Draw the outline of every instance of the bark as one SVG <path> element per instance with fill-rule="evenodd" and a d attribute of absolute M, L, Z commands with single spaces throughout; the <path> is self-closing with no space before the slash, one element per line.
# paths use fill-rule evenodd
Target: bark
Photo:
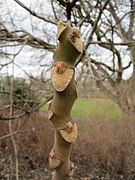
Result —
<path fill-rule="evenodd" d="M 51 180 L 66 180 L 72 175 L 74 170 L 74 166 L 70 159 L 70 155 L 73 142 L 77 139 L 77 126 L 71 117 L 71 110 L 74 103 L 77 97 L 76 88 L 76 83 L 74 79 L 75 73 L 75 63 L 77 59 L 83 51 L 83 47 L 82 42 L 80 36 L 80 30 L 76 27 L 72 27 L 68 24 L 60 21 L 58 24 L 58 28 L 57 37 L 59 41 L 59 45 L 57 46 L 53 56 L 54 62 L 51 72 L 52 84 L 54 88 L 54 96 L 52 100 L 49 104 L 48 111 L 49 119 L 54 126 L 55 130 L 55 135 L 54 144 L 52 149 L 50 153 L 49 161 L 51 169 L 52 168 L 56 170 Z"/>
<path fill-rule="evenodd" d="M 131 50 L 131 54 L 133 66 L 133 73 L 131 79 L 131 84 L 130 95 L 131 103 L 130 106 L 131 104 L 130 111 L 130 115 L 133 119 L 135 116 L 135 48 L 134 46 Z"/>

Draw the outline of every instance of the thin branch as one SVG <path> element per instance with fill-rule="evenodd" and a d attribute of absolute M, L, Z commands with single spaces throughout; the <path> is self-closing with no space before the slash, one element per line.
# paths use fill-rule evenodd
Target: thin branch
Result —
<path fill-rule="evenodd" d="M 0 107 L 0 110 L 3 110 L 8 109 L 12 106 L 10 105 L 5 105 L 7 106 Z"/>
<path fill-rule="evenodd" d="M 130 17 L 130 19 L 128 31 L 128 35 L 130 39 L 132 39 L 134 32 L 134 26 L 135 12 L 135 2 L 134 4 L 133 0 L 129 1 L 131 2 L 131 9 L 130 14 L 131 12 Z"/>
<path fill-rule="evenodd" d="M 14 64 L 15 56 L 13 57 L 12 70 L 12 74 L 10 82 L 10 106 L 11 104 L 9 111 L 10 111 L 9 113 L 9 117 L 12 117 L 14 109 L 13 108 L 13 94 L 14 78 Z M 12 144 L 13 144 L 15 159 L 15 166 L 16 180 L 19 180 L 19 170 L 18 166 L 19 168 L 18 154 L 17 143 L 15 139 L 14 135 L 12 135 L 11 138 Z M 11 134 L 13 134 L 12 124 L 12 122 L 13 121 L 9 120 L 9 125 L 8 123 L 9 127 L 9 133 Z"/>
<path fill-rule="evenodd" d="M 54 3 L 52 2 L 55 2 L 51 0 L 51 4 L 52 8 L 55 18 L 56 19 L 58 20 L 57 14 L 55 10 Z"/>
<path fill-rule="evenodd" d="M 17 115 L 9 116 L 4 116 L 4 118 L 1 114 L 0 116 L 0 120 L 6 120 L 6 121 L 18 119 L 26 115 L 26 114 L 30 114 L 28 112 L 24 112 L 22 113 Z"/>
<path fill-rule="evenodd" d="M 1 137 L 0 136 L 0 140 L 2 140 L 10 137 L 17 134 L 19 132 L 16 131 L 11 133 L 10 133 Z"/>
<path fill-rule="evenodd" d="M 22 43 L 25 44 L 25 43 L 30 46 L 33 47 L 42 49 L 46 49 L 52 52 L 54 51 L 55 45 L 52 45 L 46 42 L 39 38 L 33 36 L 29 33 L 24 31 L 19 30 L 10 32 L 6 29 L 4 29 L 0 30 L 1 33 L 0 38 L 0 39 L 2 42 L 5 41 L 5 43 L 10 42 L 15 42 L 13 41 L 20 42 L 22 45 Z M 20 35 L 15 34 L 19 32 L 24 32 L 22 33 L 24 34 Z M 4 46 L 8 46 L 7 44 Z"/>
<path fill-rule="evenodd" d="M 14 0 L 14 1 L 26 10 L 32 15 L 40 19 L 45 21 L 46 22 L 56 25 L 58 23 L 55 21 L 50 20 L 52 19 L 46 18 L 40 14 L 37 13 L 33 10 L 32 10 L 20 1 L 18 0 Z"/>
<path fill-rule="evenodd" d="M 52 94 L 51 96 L 47 98 L 44 102 L 40 104 L 36 107 L 34 109 L 27 111 L 29 110 L 23 110 L 25 111 L 21 113 L 16 115 L 8 116 L 2 116 L 2 113 L 0 116 L 0 120 L 5 120 L 6 121 L 20 119 L 20 118 L 25 116 L 28 115 L 29 115 L 37 111 L 44 105 L 53 98 Z"/>
<path fill-rule="evenodd" d="M 109 3 L 109 7 L 110 5 L 109 11 L 110 11 L 112 15 L 115 20 L 116 24 L 115 23 L 114 28 L 117 24 L 117 28 L 118 27 L 122 37 L 120 38 L 127 39 L 127 35 L 125 30 L 122 26 L 121 21 L 122 19 L 118 17 L 118 16 L 115 11 L 113 4 L 110 2 Z M 123 19 L 125 17 L 124 15 Z"/>
<path fill-rule="evenodd" d="M 135 41 L 126 41 L 124 42 L 120 42 L 116 43 L 118 42 L 113 42 L 113 45 L 120 46 L 135 46 Z M 89 44 L 93 44 L 104 45 L 111 45 L 111 42 L 107 41 L 109 42 L 101 41 L 90 41 Z"/>
<path fill-rule="evenodd" d="M 97 25 L 100 19 L 103 12 L 110 0 L 106 0 L 102 8 L 101 9 L 99 14 L 95 22 L 94 23 L 93 27 L 87 42 L 86 43 L 85 48 L 86 46 L 86 50 L 88 46 L 89 46 L 90 42 L 92 39 L 93 35 L 97 28 Z"/>
<path fill-rule="evenodd" d="M 13 135 L 15 135 L 25 133 L 32 131 L 32 132 L 35 131 L 33 132 L 40 130 L 42 130 L 48 128 L 53 129 L 53 128 L 49 126 L 44 126 L 46 127 L 39 127 L 28 129 L 22 130 L 18 130 L 11 133 L 5 135 L 1 137 L 0 136 L 0 140 L 1 140 L 11 137 Z"/>

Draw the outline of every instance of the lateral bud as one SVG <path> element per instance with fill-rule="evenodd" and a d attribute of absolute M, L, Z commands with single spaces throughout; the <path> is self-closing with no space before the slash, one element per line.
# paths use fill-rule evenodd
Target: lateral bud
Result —
<path fill-rule="evenodd" d="M 73 176 L 74 172 L 74 163 L 72 162 L 70 162 L 70 171 L 68 172 L 68 176 Z"/>
<path fill-rule="evenodd" d="M 60 61 L 54 64 L 54 66 L 56 67 L 56 71 L 59 75 L 60 74 L 64 73 L 67 67 L 63 61 Z"/>
<path fill-rule="evenodd" d="M 74 68 L 68 67 L 66 65 L 63 61 L 59 61 L 53 65 L 52 68 L 52 72 L 51 70 L 52 76 L 52 81 L 53 87 L 54 87 L 56 91 L 61 92 L 65 90 L 69 84 L 72 79 L 74 75 Z"/>
<path fill-rule="evenodd" d="M 57 168 L 60 164 L 62 162 L 60 160 L 56 158 L 56 155 L 53 150 L 50 152 L 49 161 L 50 167 L 53 169 Z"/>
<path fill-rule="evenodd" d="M 75 122 L 71 121 L 69 121 L 63 128 L 59 130 L 61 135 L 65 140 L 66 141 L 70 143 L 73 143 L 77 138 L 77 126 Z"/>

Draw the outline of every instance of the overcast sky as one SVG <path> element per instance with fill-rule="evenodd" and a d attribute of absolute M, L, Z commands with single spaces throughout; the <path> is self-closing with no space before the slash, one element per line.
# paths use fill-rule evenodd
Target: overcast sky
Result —
<path fill-rule="evenodd" d="M 50 42 L 53 44 L 56 44 L 56 30 L 57 30 L 55 26 L 48 23 L 45 23 L 44 21 L 32 16 L 24 9 L 14 2 L 14 0 L 0 0 L 0 9 L 1 7 L 0 15 L 8 28 L 10 31 L 16 29 L 21 29 L 25 30 L 35 36 Z M 47 53 L 47 51 L 38 49 L 30 48 L 32 47 L 25 46 L 21 52 L 15 57 L 14 61 L 15 63 L 14 68 L 15 76 L 26 76 L 24 72 L 25 71 L 34 75 L 40 75 L 41 71 L 43 70 L 44 66 L 46 63 L 51 64 L 52 60 L 52 53 Z M 35 11 L 45 16 L 49 13 L 51 15 L 52 14 L 50 1 L 47 0 L 41 1 L 33 0 L 23 0 L 22 2 L 29 7 Z M 12 68 L 11 70 L 12 65 L 11 65 L 4 67 L 0 72 L 2 74 L 11 74 L 12 70 Z M 3 49 L 4 51 L 9 53 L 18 52 L 18 50 L 22 47 L 20 46 L 21 47 L 9 48 L 5 48 Z M 3 64 L 12 61 L 12 56 L 11 59 L 2 58 L 1 62 Z M 50 34 L 52 34 L 53 38 L 49 38 Z M 21 68 L 17 67 L 20 66 Z M 46 34 L 49 33 L 49 35 Z M 13 21 L 14 23 L 11 22 Z M 17 64 L 18 66 L 15 65 Z"/>
<path fill-rule="evenodd" d="M 29 32 L 33 35 L 40 38 L 50 42 L 53 44 L 56 44 L 56 30 L 57 32 L 56 26 L 49 24 L 51 23 L 46 23 L 43 21 L 37 18 L 32 16 L 24 9 L 14 2 L 14 0 L 0 0 L 0 6 L 1 8 L 0 15 L 5 22 L 6 22 L 6 26 L 11 30 L 12 29 L 18 28 L 23 29 Z M 14 60 L 16 64 L 20 66 L 23 70 L 22 70 L 15 65 L 14 67 L 15 69 L 15 75 L 18 76 L 23 76 L 25 75 L 23 71 L 24 70 L 26 70 L 28 74 L 29 73 L 36 75 L 40 74 L 44 67 L 40 65 L 51 64 L 52 60 L 52 53 L 48 53 L 44 50 L 39 50 L 26 46 L 21 52 Z M 53 18 L 52 10 L 50 1 L 46 0 L 40 0 L 37 4 L 37 0 L 22 0 L 23 3 L 35 11 L 45 16 L 49 14 L 49 16 Z M 112 60 L 113 59 L 109 58 L 110 55 L 106 49 L 103 53 L 103 51 L 100 53 L 100 48 L 95 46 L 90 46 L 91 49 L 96 58 L 100 61 L 105 61 L 106 64 L 110 64 Z M 11 64 L 5 68 L 4 67 L 0 73 L 4 74 L 8 72 L 9 74 L 12 72 L 11 68 Z M 132 72 L 132 67 L 130 68 L 124 72 L 124 78 L 125 78 L 129 77 Z M 124 65 L 127 65 L 129 57 L 126 53 L 126 55 L 122 57 L 125 58 Z M 16 51 L 18 51 L 18 47 L 14 49 L 7 49 L 11 52 Z M 3 61 L 10 61 L 7 59 L 3 59 Z M 98 55 L 97 57 L 97 54 L 102 54 L 100 56 Z M 52 37 L 54 38 L 50 38 L 50 34 Z M 14 21 L 14 24 L 11 22 Z"/>

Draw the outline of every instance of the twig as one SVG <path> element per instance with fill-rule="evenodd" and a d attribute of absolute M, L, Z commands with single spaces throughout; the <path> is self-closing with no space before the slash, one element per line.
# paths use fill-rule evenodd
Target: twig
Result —
<path fill-rule="evenodd" d="M 15 2 L 19 4 L 19 5 L 25 9 L 32 15 L 47 22 L 50 23 L 54 24 L 55 26 L 56 24 L 56 22 L 51 20 L 47 18 L 46 18 L 40 14 L 37 13 L 33 10 L 32 10 L 24 4 L 18 0 L 14 0 Z"/>
<path fill-rule="evenodd" d="M 85 46 L 87 50 L 88 45 L 89 47 L 90 42 L 92 39 L 94 32 L 96 31 L 97 25 L 100 19 L 104 9 L 105 9 L 109 1 L 110 0 L 106 0 L 102 8 L 101 9 L 99 14 L 93 26 L 93 28 L 91 32 L 87 42 Z"/>
<path fill-rule="evenodd" d="M 15 167 L 16 176 L 16 180 L 19 180 L 19 170 L 18 166 L 19 168 L 18 155 L 18 151 L 16 142 L 15 138 L 13 134 L 12 126 L 12 122 L 13 121 L 9 120 L 9 133 L 13 135 L 11 135 L 11 140 L 13 144 L 15 157 L 15 165 L 16 169 Z M 13 114 L 13 92 L 14 78 L 14 60 L 13 58 L 12 71 L 11 83 L 10 90 L 10 105 L 11 103 L 10 110 L 10 118 Z M 14 57 L 15 59 L 15 56 Z"/>
<path fill-rule="evenodd" d="M 48 129 L 48 128 L 53 129 L 53 128 L 49 126 L 44 126 L 46 127 L 40 127 L 34 128 L 23 130 L 18 130 L 11 133 L 5 135 L 1 137 L 0 136 L 0 140 L 2 140 L 10 137 L 14 135 L 26 133 L 32 131 L 33 132 L 34 130 L 34 132 L 39 130 Z"/>

